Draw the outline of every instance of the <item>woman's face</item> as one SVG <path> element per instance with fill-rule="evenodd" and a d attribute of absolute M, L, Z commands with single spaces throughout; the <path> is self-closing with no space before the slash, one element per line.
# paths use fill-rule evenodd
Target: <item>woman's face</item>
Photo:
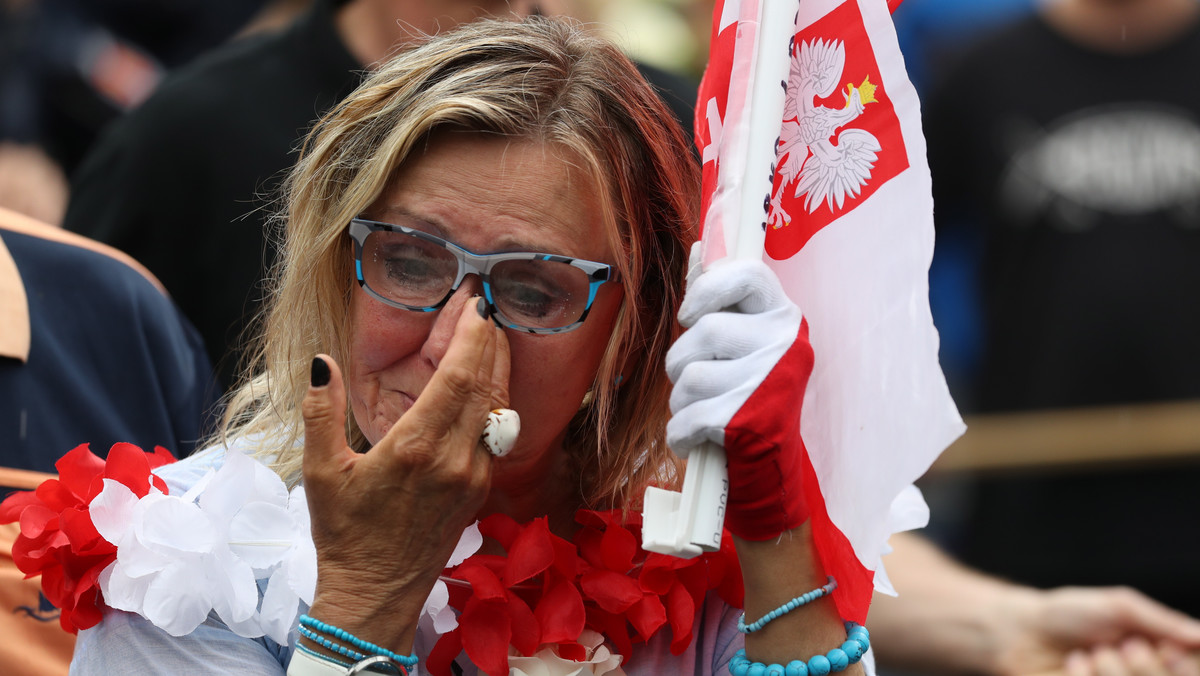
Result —
<path fill-rule="evenodd" d="M 372 219 L 428 232 L 476 253 L 519 251 L 557 254 L 609 264 L 616 263 L 602 226 L 598 197 L 585 173 L 566 162 L 563 148 L 527 140 L 512 140 L 467 133 L 437 135 L 422 154 L 414 154 L 366 215 Z M 603 284 L 585 322 L 573 331 L 557 334 L 535 335 L 506 329 L 511 351 L 510 406 L 519 412 L 522 424 L 517 447 L 494 465 L 493 489 L 512 494 L 541 489 L 546 482 L 562 478 L 567 465 L 561 446 L 565 430 L 593 381 L 610 335 L 622 295 L 619 283 Z M 470 274 L 440 311 L 424 313 L 386 306 L 356 286 L 351 303 L 351 360 L 347 382 L 352 411 L 359 426 L 372 445 L 378 442 L 419 396 L 443 357 L 462 306 L 483 291 L 478 277 Z"/>

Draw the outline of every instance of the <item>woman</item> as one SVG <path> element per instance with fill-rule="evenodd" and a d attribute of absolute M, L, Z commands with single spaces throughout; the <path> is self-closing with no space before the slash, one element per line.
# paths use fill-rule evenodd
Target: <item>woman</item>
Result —
<path fill-rule="evenodd" d="M 636 510 L 646 485 L 677 482 L 679 463 L 664 443 L 670 383 L 664 370 L 697 219 L 698 170 L 670 113 L 618 50 L 564 22 L 537 18 L 523 23 L 481 22 L 431 40 L 379 70 L 311 132 L 289 183 L 285 253 L 255 365 L 258 375 L 236 393 L 229 408 L 224 443 L 269 462 L 283 479 L 306 489 L 317 563 L 316 592 L 305 619 L 286 644 L 243 638 L 215 618 L 174 640 L 134 615 L 114 613 L 82 635 L 75 665 L 78 672 L 112 673 L 117 668 L 219 673 L 281 673 L 342 673 L 361 657 L 403 666 L 440 659 L 417 619 L 465 528 L 478 518 L 504 514 L 517 524 L 545 519 L 549 532 L 567 542 L 588 529 L 577 510 Z M 817 599 L 831 587 L 815 562 L 803 512 L 756 495 L 787 492 L 788 471 L 753 474 L 751 459 L 788 468 L 778 449 L 756 448 L 750 460 L 728 443 L 732 484 L 729 518 L 748 526 L 734 531 L 745 585 L 746 649 L 752 659 L 780 665 L 867 643 L 863 633 L 852 640 L 827 598 L 769 613 L 794 598 Z M 672 645 L 666 630 L 653 635 L 622 665 L 625 673 L 728 673 L 744 640 L 736 627 L 741 613 L 712 592 L 695 609 L 695 639 Z M 705 316 L 748 295 L 783 337 L 742 380 L 760 382 L 781 363 L 803 375 L 806 349 L 797 314 L 770 277 L 754 270 L 699 279 L 722 304 L 693 306 L 688 323 L 705 332 Z M 511 452 L 497 458 L 479 441 L 490 410 L 508 408 L 520 413 L 521 431 Z M 205 468 L 224 463 L 224 447 L 160 470 L 174 494 L 190 487 Z M 716 399 L 718 393 L 685 386 L 687 366 L 710 358 L 691 351 L 674 359 L 676 409 Z M 713 437 L 712 425 L 699 421 L 672 434 L 677 441 Z M 467 656 L 450 655 L 469 674 L 478 636 L 462 634 Z M 509 629 L 515 646 L 524 625 L 514 619 Z M 747 278 L 761 283 L 750 292 L 734 288 Z M 484 554 L 500 553 L 495 541 L 484 543 Z M 483 578 L 466 576 L 480 594 Z M 848 673 L 860 671 L 852 653 Z"/>

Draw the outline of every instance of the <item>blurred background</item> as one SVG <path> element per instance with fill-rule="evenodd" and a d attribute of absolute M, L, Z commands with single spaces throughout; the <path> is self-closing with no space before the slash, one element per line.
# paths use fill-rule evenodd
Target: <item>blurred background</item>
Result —
<path fill-rule="evenodd" d="M 227 42 L 259 32 L 278 30 L 304 10 L 311 0 L 1 0 L 0 5 L 0 204 L 56 224 L 65 210 L 69 178 L 103 128 L 115 118 L 145 100 L 166 73 Z M 712 0 L 543 0 L 540 11 L 571 14 L 592 23 L 619 42 L 636 61 L 697 81 L 706 62 Z M 937 62 L 979 33 L 1029 9 L 1032 0 L 907 0 L 894 15 L 913 81 L 921 88 L 929 82 Z M 963 358 L 956 347 L 949 358 L 955 364 Z M 963 329 L 946 327 L 956 335 Z"/>
<path fill-rule="evenodd" d="M 1197 513 L 1190 505 L 1153 509 L 1126 523 L 1128 474 L 1150 467 L 1184 486 L 1200 474 L 1195 458 L 1200 446 L 1199 384 L 1189 378 L 1183 388 L 1010 406 L 1011 411 L 979 405 L 978 378 L 987 343 L 979 280 L 982 257 L 979 230 L 943 227 L 941 222 L 930 280 L 931 303 L 942 340 L 941 360 L 953 393 L 972 429 L 923 483 L 935 511 L 930 533 L 955 553 L 966 554 L 968 535 L 997 526 L 1004 518 L 982 521 L 973 508 L 985 482 L 1028 507 L 1031 482 L 1050 477 L 1104 488 L 1097 499 L 1109 500 L 1120 514 L 1085 511 L 1073 515 L 1048 502 L 1042 514 L 1067 517 L 1054 540 L 1094 516 L 1102 531 L 1135 530 L 1175 543 L 1176 526 Z M 106 126 L 147 99 L 164 77 L 214 49 L 250 35 L 283 29 L 308 7 L 309 0 L 0 0 L 0 205 L 57 224 L 65 212 L 73 173 Z M 638 63 L 670 73 L 678 99 L 692 94 L 706 62 L 712 0 L 545 0 L 537 4 L 540 12 L 572 14 L 612 36 Z M 969 50 L 1035 13 L 1035 0 L 906 0 L 893 16 L 909 72 L 924 102 L 936 98 L 937 85 Z M 1087 535 L 1095 540 L 1053 556 L 1042 541 L 1028 540 L 1027 564 L 1044 569 L 1055 568 L 1055 556 L 1067 561 L 1071 571 L 1083 570 L 1109 547 L 1104 537 Z M 1157 548 L 1135 569 L 1078 581 L 1133 584 L 1163 598 L 1153 581 Z M 1180 71 L 1155 87 L 1194 89 L 1195 51 L 1184 51 L 1172 62 Z M 1169 556 L 1185 571 L 1200 567 L 1200 545 L 1185 537 Z M 1195 210 L 1199 187 L 1187 199 L 1186 244 L 1173 247 L 1193 256 L 1199 223 Z M 1092 91 L 1108 89 L 1102 74 L 1119 72 L 1104 51 L 1089 47 L 1078 54 L 1099 64 L 1100 79 L 1092 78 Z M 1177 294 L 1180 307 L 1195 307 L 1196 287 L 1157 288 L 1156 295 Z M 1131 70 L 1111 87 L 1137 95 L 1140 75 Z M 1164 600 L 1195 613 L 1199 605 L 1195 591 Z M 1154 479 L 1148 485 L 1160 494 L 1197 493 Z M 1000 82 L 996 80 L 971 80 L 972 97 Z M 1022 582 L 1049 585 L 1061 581 L 1029 573 Z M 1183 162 L 1198 177 L 1200 151 Z M 1124 357 L 1100 356 L 1097 372 Z M 1194 128 L 1199 102 L 1183 116 Z M 1027 95 L 1030 100 L 1055 97 L 1052 90 Z M 1051 329 L 1033 327 L 1030 342 Z M 1153 46 L 1132 56 L 1158 55 Z M 971 562 L 988 570 L 986 556 Z M 935 127 L 925 124 L 933 148 Z M 1145 307 L 1144 299 L 1134 298 L 1130 306 Z M 1175 590 L 1177 578 L 1161 575 Z M 1160 523 L 1147 530 L 1141 525 L 1155 519 Z M 1067 497 L 1057 484 L 1048 490 Z M 1125 273 L 1115 264 L 1112 276 Z M 1181 39 L 1194 40 L 1193 29 Z"/>
<path fill-rule="evenodd" d="M 104 125 L 145 99 L 168 71 L 178 68 L 214 47 L 259 31 L 277 30 L 305 8 L 309 0 L 3 0 L 0 4 L 0 178 L 0 202 L 52 223 L 61 218 L 68 179 Z M 712 0 L 547 0 L 541 3 L 542 12 L 571 14 L 600 26 L 640 62 L 697 80 L 706 60 Z M 895 16 L 914 80 L 919 86 L 927 80 L 934 61 L 977 32 L 1027 9 L 1032 0 L 907 0 Z"/>

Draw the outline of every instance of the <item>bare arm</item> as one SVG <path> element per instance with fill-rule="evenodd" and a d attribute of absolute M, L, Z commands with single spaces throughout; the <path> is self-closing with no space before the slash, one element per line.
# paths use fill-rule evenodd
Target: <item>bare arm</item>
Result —
<path fill-rule="evenodd" d="M 825 584 L 827 579 L 816 560 L 809 521 L 797 528 L 782 534 L 778 539 L 759 542 L 735 539 L 742 568 L 746 594 L 745 598 L 746 622 L 751 622 L 790 600 Z M 755 661 L 785 665 L 794 660 L 806 661 L 813 656 L 827 654 L 831 649 L 840 647 L 846 639 L 846 633 L 831 598 L 825 597 L 778 618 L 761 630 L 746 636 L 746 652 Z M 842 673 L 852 675 L 863 674 L 861 663 L 851 665 Z"/>
<path fill-rule="evenodd" d="M 881 664 L 921 673 L 958 673 L 1006 675 L 1039 673 L 1066 670 L 1072 674 L 1198 674 L 1194 661 L 1183 658 L 1183 650 L 1200 649 L 1200 622 L 1168 608 L 1129 588 L 1060 588 L 1046 591 L 1014 584 L 982 574 L 952 560 L 924 538 L 911 534 L 897 534 L 891 539 L 895 550 L 886 560 L 890 576 L 900 596 L 895 598 L 877 594 L 871 609 L 872 641 Z"/>

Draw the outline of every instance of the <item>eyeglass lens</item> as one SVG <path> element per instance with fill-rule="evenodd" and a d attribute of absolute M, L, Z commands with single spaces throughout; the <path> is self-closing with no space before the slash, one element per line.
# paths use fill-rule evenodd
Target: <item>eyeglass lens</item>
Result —
<path fill-rule="evenodd" d="M 487 275 L 493 303 L 503 317 L 516 326 L 539 329 L 561 328 L 576 322 L 587 308 L 590 282 L 587 273 L 581 269 L 560 261 L 535 259 L 518 259 L 496 261 Z M 458 271 L 459 259 L 449 250 L 435 243 L 399 231 L 373 231 L 364 240 L 362 258 L 364 282 L 375 293 L 400 304 L 417 308 L 430 308 L 440 305 L 450 294 Z"/>

